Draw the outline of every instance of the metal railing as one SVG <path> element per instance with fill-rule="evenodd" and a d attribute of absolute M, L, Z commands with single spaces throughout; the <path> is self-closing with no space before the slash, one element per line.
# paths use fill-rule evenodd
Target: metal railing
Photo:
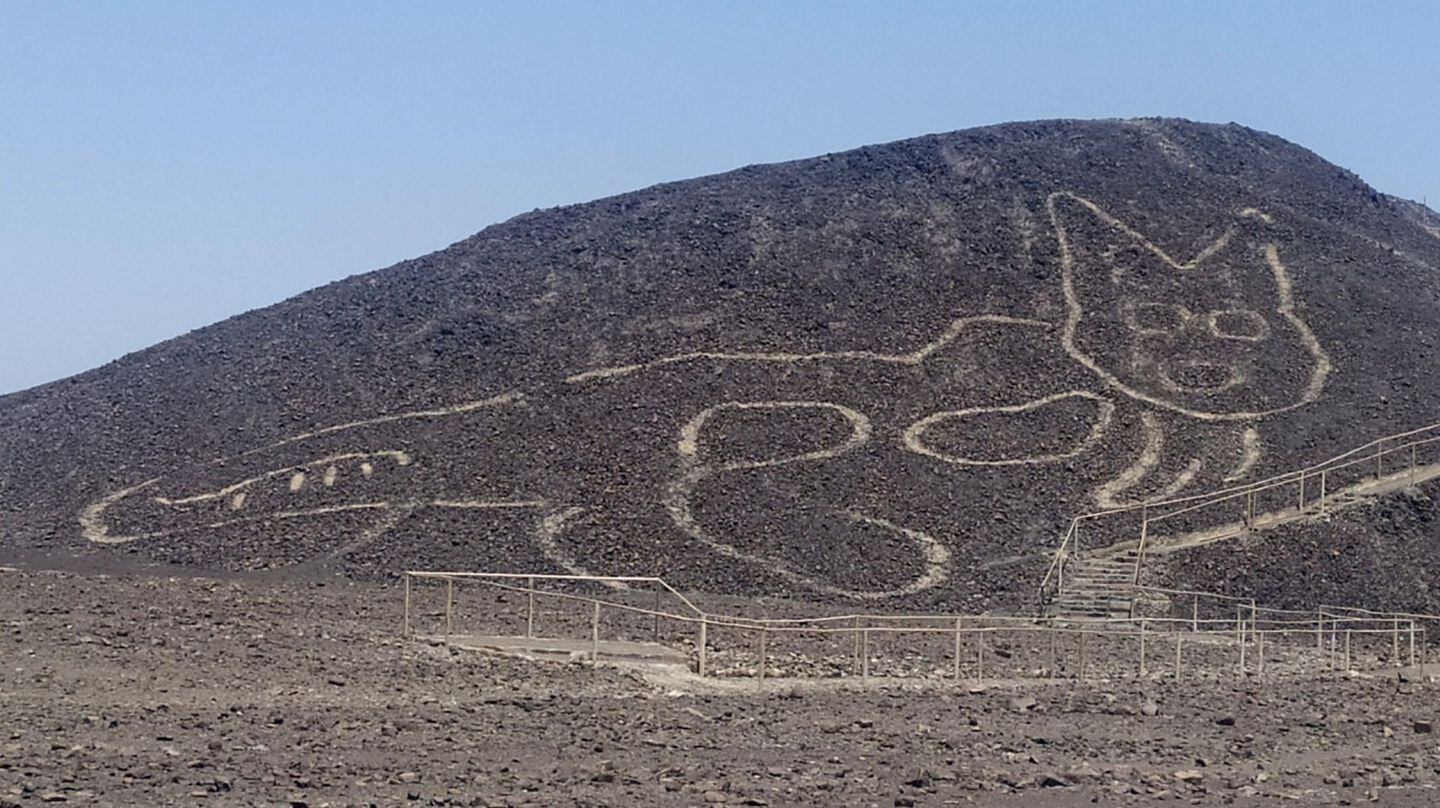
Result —
<path fill-rule="evenodd" d="M 708 612 L 659 578 L 411 571 L 405 574 L 404 632 L 418 636 L 416 622 L 430 621 L 435 630 L 429 635 L 454 639 L 476 629 L 494 635 L 515 622 L 492 607 L 518 594 L 524 609 L 513 637 L 540 642 L 562 640 L 586 649 L 590 662 L 598 662 L 612 638 L 648 641 L 683 653 L 700 677 L 799 678 L 911 678 L 958 681 L 989 678 L 1101 679 L 1170 676 L 1174 678 L 1319 674 L 1377 667 L 1426 664 L 1431 623 L 1440 617 L 1325 606 L 1309 611 L 1266 608 L 1249 599 L 1192 591 L 1142 587 L 1144 591 L 1169 598 L 1174 614 L 1063 622 L 1004 615 L 858 613 L 791 617 L 755 617 Z M 473 584 L 498 595 L 483 605 L 483 626 L 457 626 L 464 588 Z M 414 585 L 442 584 L 444 608 L 416 609 Z M 601 584 L 630 587 L 601 597 L 574 590 Z"/>
<path fill-rule="evenodd" d="M 1136 555 L 1133 583 L 1139 584 L 1147 550 L 1155 543 L 1155 527 L 1173 527 L 1171 537 L 1189 537 L 1197 543 L 1217 541 L 1241 535 L 1252 529 L 1274 525 L 1304 516 L 1308 508 L 1323 516 L 1336 500 L 1389 485 L 1411 485 L 1440 475 L 1433 458 L 1423 456 L 1420 450 L 1440 442 L 1440 423 L 1380 438 L 1314 465 L 1254 482 L 1188 496 L 1135 504 L 1083 514 L 1072 519 L 1039 586 L 1041 608 L 1063 587 L 1064 566 L 1079 553 L 1079 538 L 1083 524 L 1105 533 L 1105 525 L 1120 527 L 1109 531 L 1112 541 L 1100 543 L 1108 549 L 1122 549 L 1133 541 L 1113 538 L 1115 533 L 1132 535 Z"/>

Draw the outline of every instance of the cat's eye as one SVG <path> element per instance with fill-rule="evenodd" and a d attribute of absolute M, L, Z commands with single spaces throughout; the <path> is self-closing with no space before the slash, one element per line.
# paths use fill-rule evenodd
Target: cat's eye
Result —
<path fill-rule="evenodd" d="M 1177 304 L 1153 302 L 1136 302 L 1125 306 L 1124 315 L 1126 323 L 1132 330 L 1144 334 L 1166 334 L 1177 333 L 1182 330 L 1192 317 L 1192 313 L 1185 307 Z"/>
<path fill-rule="evenodd" d="M 1253 342 L 1258 342 L 1268 337 L 1270 329 L 1267 321 L 1259 312 L 1247 309 L 1229 309 L 1214 311 L 1208 314 L 1206 319 L 1210 333 L 1217 338 Z"/>

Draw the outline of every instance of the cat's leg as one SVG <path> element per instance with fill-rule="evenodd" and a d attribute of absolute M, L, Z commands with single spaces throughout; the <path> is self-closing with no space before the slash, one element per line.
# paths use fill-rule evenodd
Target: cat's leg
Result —
<path fill-rule="evenodd" d="M 1250 422 L 1208 423 L 1171 419 L 1151 411 L 1142 414 L 1143 444 L 1139 454 L 1115 476 L 1098 486 L 1094 493 L 1095 504 L 1103 510 L 1129 510 L 1132 516 L 1148 523 L 1147 533 L 1165 543 L 1203 541 L 1206 537 L 1248 529 L 1272 510 L 1282 510 L 1288 503 L 1288 493 L 1251 489 L 1264 464 L 1264 439 L 1256 424 Z"/>
<path fill-rule="evenodd" d="M 1127 508 L 1143 504 L 1153 505 L 1180 498 L 1186 498 L 1242 482 L 1250 476 L 1261 459 L 1263 446 L 1256 428 L 1251 424 L 1204 423 L 1151 410 L 1140 413 L 1141 443 L 1138 454 L 1114 476 L 1097 486 L 1093 493 L 1094 504 L 1103 510 Z"/>

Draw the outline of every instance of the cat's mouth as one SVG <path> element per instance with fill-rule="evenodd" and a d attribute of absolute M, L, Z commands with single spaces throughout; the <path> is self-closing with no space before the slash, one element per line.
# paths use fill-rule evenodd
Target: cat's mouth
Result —
<path fill-rule="evenodd" d="M 1180 362 L 1164 364 L 1159 370 L 1160 381 L 1166 388 L 1176 392 L 1192 394 L 1213 395 L 1227 391 L 1243 383 L 1244 376 L 1240 369 L 1232 365 L 1227 365 L 1201 360 L 1188 360 Z"/>

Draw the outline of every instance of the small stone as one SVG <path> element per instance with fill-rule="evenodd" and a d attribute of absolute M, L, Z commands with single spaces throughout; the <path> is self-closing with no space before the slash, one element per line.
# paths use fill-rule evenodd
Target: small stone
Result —
<path fill-rule="evenodd" d="M 338 676 L 332 676 L 326 680 L 332 686 L 342 687 L 347 685 L 347 681 L 344 677 Z"/>
<path fill-rule="evenodd" d="M 64 802 L 68 801 L 68 797 L 64 794 L 59 792 L 45 792 L 40 797 L 41 801 L 49 803 Z"/>
<path fill-rule="evenodd" d="M 417 783 L 421 777 L 415 772 L 407 771 L 398 775 L 399 782 L 407 784 Z"/>
<path fill-rule="evenodd" d="M 1141 714 L 1148 717 L 1153 717 L 1157 715 L 1159 711 L 1159 706 L 1155 701 L 1148 699 L 1142 703 L 1140 710 Z"/>
<path fill-rule="evenodd" d="M 1008 703 L 1009 709 L 1016 712 L 1026 712 L 1034 709 L 1038 704 L 1037 700 L 1032 697 L 1024 696 L 1017 696 L 1011 698 Z"/>
<path fill-rule="evenodd" d="M 1177 781 L 1189 783 L 1198 782 L 1204 779 L 1204 775 L 1200 771 L 1193 769 L 1176 771 L 1174 777 Z"/>
<path fill-rule="evenodd" d="M 728 796 L 722 792 L 714 790 L 708 790 L 703 793 L 703 798 L 706 803 L 713 804 L 719 804 L 727 802 Z"/>
<path fill-rule="evenodd" d="M 1422 734 L 1430 734 L 1433 730 L 1433 726 L 1430 721 L 1420 720 L 1413 721 L 1413 729 L 1415 733 Z"/>
<path fill-rule="evenodd" d="M 1234 726 L 1236 721 L 1234 717 L 1229 715 L 1227 715 L 1216 719 L 1215 723 L 1220 726 Z"/>

